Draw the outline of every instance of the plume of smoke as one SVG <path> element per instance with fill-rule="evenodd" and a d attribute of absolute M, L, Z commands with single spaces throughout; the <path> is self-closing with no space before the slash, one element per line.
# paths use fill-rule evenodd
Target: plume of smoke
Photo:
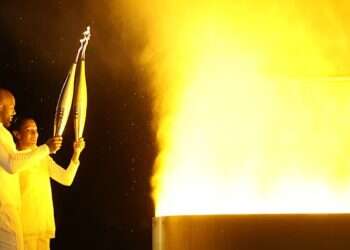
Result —
<path fill-rule="evenodd" d="M 213 203 L 218 204 L 217 210 L 225 211 L 226 200 L 235 200 L 239 203 L 250 204 L 249 200 L 260 199 L 260 209 L 266 212 L 272 207 L 280 208 L 284 193 L 290 192 L 283 183 L 290 183 L 295 187 L 309 182 L 306 193 L 312 196 L 321 179 L 327 183 L 320 193 L 327 197 L 330 185 L 337 189 L 349 179 L 349 173 L 344 168 L 348 162 L 345 151 L 349 135 L 344 128 L 344 124 L 349 124 L 347 103 L 341 93 L 349 91 L 343 83 L 312 81 L 289 81 L 295 79 L 345 74 L 349 71 L 346 61 L 349 51 L 347 46 L 349 38 L 344 31 L 348 21 L 342 10 L 347 8 L 347 3 L 323 1 L 316 5 L 303 1 L 235 1 L 223 0 L 215 1 L 153 0 L 134 3 L 124 2 L 133 27 L 143 27 L 147 37 L 147 43 L 139 62 L 148 70 L 154 101 L 154 119 L 160 151 L 157 159 L 153 181 L 155 198 L 157 207 L 175 209 L 178 203 L 185 210 L 191 208 L 210 207 Z M 261 201 L 262 196 L 271 200 L 270 206 Z M 344 180 L 339 182 L 340 174 Z M 338 148 L 335 152 L 329 148 Z"/>

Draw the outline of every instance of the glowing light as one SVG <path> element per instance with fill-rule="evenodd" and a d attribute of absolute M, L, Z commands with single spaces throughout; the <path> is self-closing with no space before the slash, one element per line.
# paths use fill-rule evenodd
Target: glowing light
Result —
<path fill-rule="evenodd" d="M 343 72 L 346 46 L 342 23 L 336 12 L 334 3 L 329 2 L 310 6 L 304 1 L 247 1 L 164 1 L 154 0 L 142 7 L 150 34 L 150 41 L 143 58 L 153 76 L 153 90 L 155 94 L 155 120 L 160 151 L 155 166 L 155 174 L 152 180 L 157 215 L 198 214 L 350 212 L 350 81 L 346 79 L 322 79 L 317 77 Z"/>

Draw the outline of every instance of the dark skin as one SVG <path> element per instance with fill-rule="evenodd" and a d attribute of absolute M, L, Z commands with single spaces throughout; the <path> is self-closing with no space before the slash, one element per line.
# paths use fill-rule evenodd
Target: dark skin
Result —
<path fill-rule="evenodd" d="M 36 123 L 33 119 L 29 118 L 22 121 L 18 130 L 13 131 L 13 133 L 17 140 L 17 148 L 20 150 L 30 149 L 34 149 L 37 145 L 38 136 L 39 136 L 37 127 Z M 79 161 L 79 157 L 81 153 L 85 147 L 85 142 L 83 138 L 80 138 L 80 139 L 74 142 L 73 145 L 73 154 L 71 160 L 76 163 Z"/>
<path fill-rule="evenodd" d="M 3 123 L 4 126 L 8 128 L 10 126 L 14 116 L 16 114 L 15 109 L 15 99 L 13 95 L 8 91 L 3 89 L 0 89 L 0 122 Z"/>
<path fill-rule="evenodd" d="M 11 125 L 13 118 L 16 113 L 15 108 L 15 98 L 11 92 L 5 89 L 0 89 L 0 123 L 2 123 L 7 129 Z M 62 137 L 53 137 L 49 139 L 48 139 L 46 143 L 44 143 L 48 146 L 50 153 L 54 153 L 60 149 L 62 145 Z"/>

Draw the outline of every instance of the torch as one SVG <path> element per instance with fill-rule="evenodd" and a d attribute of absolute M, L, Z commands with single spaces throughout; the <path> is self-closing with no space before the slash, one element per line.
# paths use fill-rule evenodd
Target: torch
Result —
<path fill-rule="evenodd" d="M 81 41 L 81 44 L 79 48 L 77 53 L 76 58 L 70 69 L 62 87 L 59 98 L 56 108 L 56 110 L 54 122 L 54 133 L 53 131 L 54 136 L 62 136 L 64 130 L 68 119 L 72 103 L 73 96 L 74 90 L 74 84 L 76 68 L 81 50 L 83 49 L 84 45 L 83 41 Z"/>
<path fill-rule="evenodd" d="M 81 41 L 83 45 L 81 57 L 80 75 L 78 84 L 77 85 L 77 91 L 75 99 L 74 112 L 75 116 L 74 117 L 74 125 L 75 139 L 76 141 L 80 138 L 82 137 L 86 119 L 87 101 L 87 89 L 86 85 L 85 64 L 85 54 L 88 43 L 91 36 L 90 29 L 89 25 L 84 33 L 83 32 L 84 37 Z"/>

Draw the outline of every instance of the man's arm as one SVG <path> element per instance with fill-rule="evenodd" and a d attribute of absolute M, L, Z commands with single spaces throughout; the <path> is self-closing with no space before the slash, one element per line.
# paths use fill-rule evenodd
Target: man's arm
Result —
<path fill-rule="evenodd" d="M 6 171 L 11 174 L 13 174 L 17 172 L 25 169 L 29 166 L 31 162 L 43 159 L 46 156 L 50 153 L 49 147 L 45 144 L 40 146 L 35 149 L 28 152 L 24 152 L 18 151 L 14 148 L 7 146 L 0 142 L 0 164 L 4 169 Z"/>
<path fill-rule="evenodd" d="M 62 137 L 54 137 L 49 139 L 45 144 L 38 147 L 30 151 L 24 151 L 24 152 L 16 150 L 16 145 L 10 132 L 5 129 L 0 129 L 0 166 L 6 171 L 11 174 L 13 174 L 30 166 L 32 161 L 36 161 L 42 159 L 50 153 L 57 151 L 61 147 L 62 143 Z"/>

